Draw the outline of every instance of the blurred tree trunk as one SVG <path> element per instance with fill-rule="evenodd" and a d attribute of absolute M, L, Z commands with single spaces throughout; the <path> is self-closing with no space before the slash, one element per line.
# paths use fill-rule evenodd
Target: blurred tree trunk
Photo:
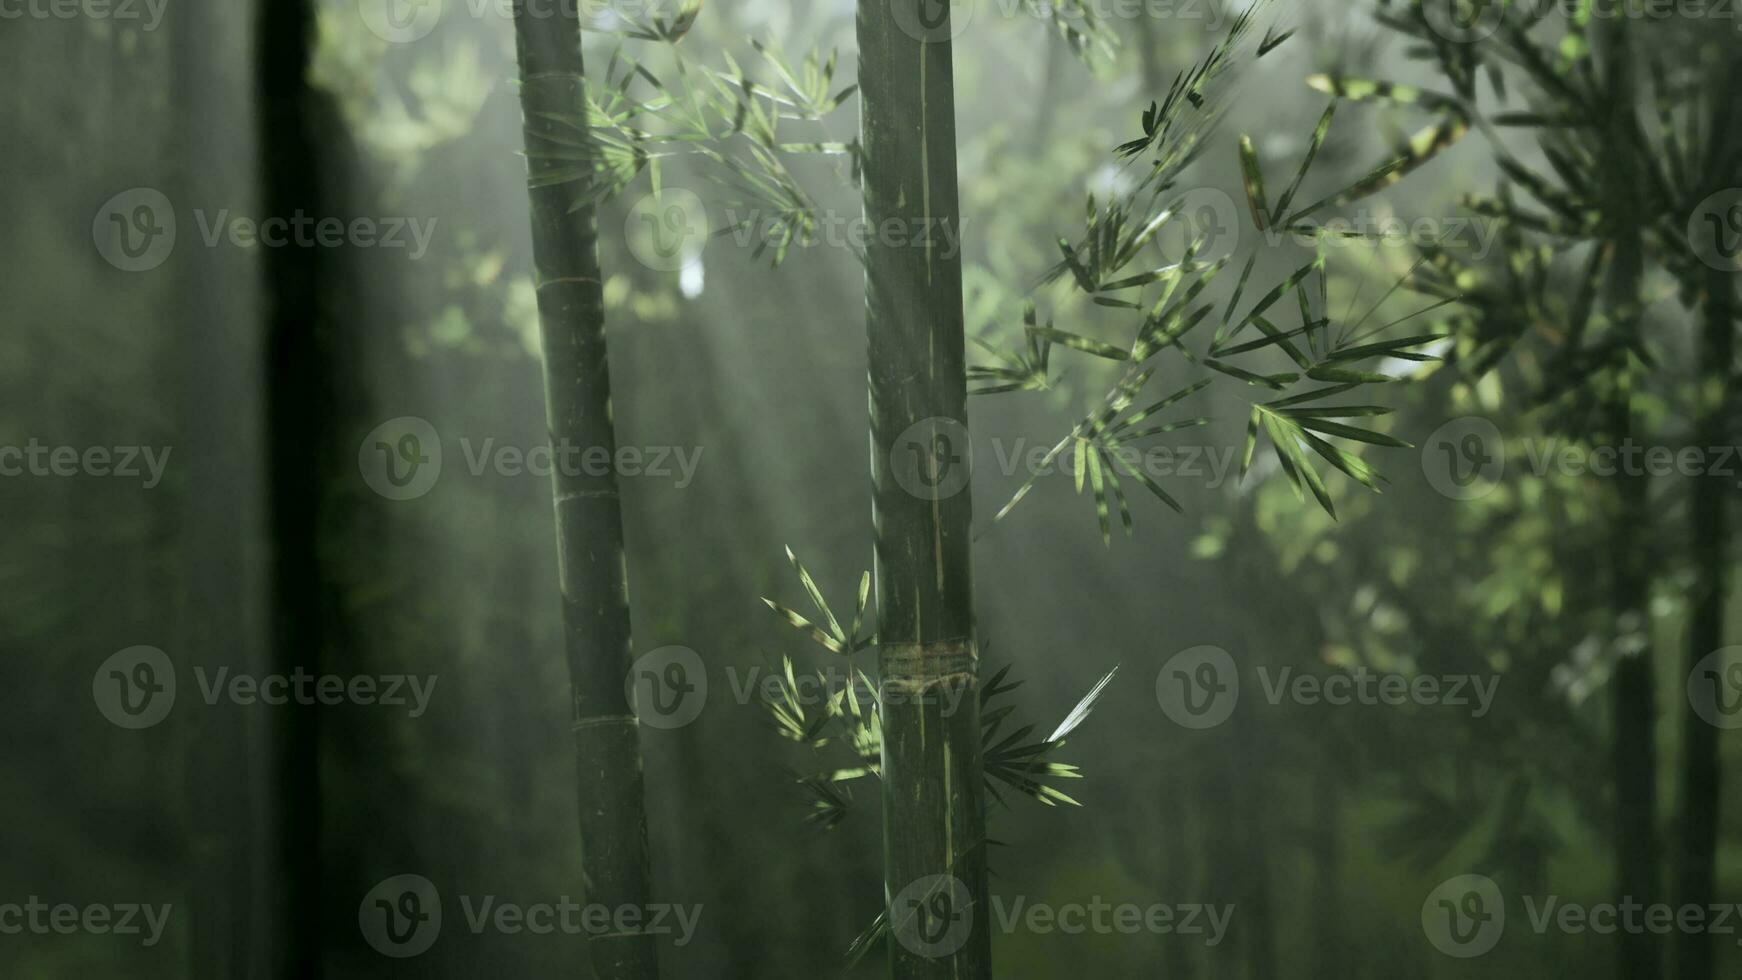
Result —
<path fill-rule="evenodd" d="M 1684 705 L 1684 758 L 1680 789 L 1676 901 L 1708 908 L 1715 899 L 1721 789 L 1720 730 L 1688 705 Z M 1730 591 L 1729 487 L 1709 473 L 1694 481 L 1690 515 L 1691 547 L 1695 567 L 1694 590 L 1686 656 L 1689 676 L 1707 656 L 1724 646 L 1725 611 Z M 1704 275 L 1698 358 L 1701 369 L 1697 388 L 1695 438 L 1700 451 L 1731 444 L 1730 414 L 1733 409 L 1737 270 L 1708 269 Z M 1742 79 L 1742 54 L 1733 51 L 1713 70 L 1702 193 L 1721 192 L 1735 183 L 1734 169 L 1742 150 L 1742 107 L 1728 95 Z M 1688 930 L 1679 935 L 1676 972 L 1680 980 L 1710 980 L 1713 974 L 1712 937 L 1704 930 Z"/>
<path fill-rule="evenodd" d="M 1311 791 L 1313 796 L 1313 952 L 1312 976 L 1318 980 L 1338 980 L 1348 973 L 1343 954 L 1345 941 L 1342 919 L 1347 910 L 1341 891 L 1340 868 L 1343 859 L 1341 845 L 1343 810 L 1343 788 L 1338 779 L 1338 760 L 1330 759 L 1327 772 L 1313 778 Z"/>
<path fill-rule="evenodd" d="M 176 676 L 191 688 L 195 668 L 259 674 L 268 664 L 262 617 L 266 571 L 255 546 L 263 537 L 265 490 L 259 444 L 265 363 L 249 260 L 234 249 L 184 249 L 179 256 L 182 328 L 179 332 L 178 431 L 187 473 L 177 544 L 181 593 Z M 223 703 L 176 713 L 185 754 L 184 796 L 188 838 L 188 976 L 194 980 L 256 980 L 271 974 L 271 951 L 284 943 L 268 938 L 279 925 L 263 870 L 270 845 L 260 818 L 271 791 L 263 732 L 238 705 Z M 180 202 L 249 200 L 254 181 L 246 88 L 237 84 L 251 65 L 246 39 L 254 12 L 208 0 L 197 0 L 174 26 L 173 97 L 182 149 L 170 198 Z"/>
<path fill-rule="evenodd" d="M 1230 764 L 1237 836 L 1228 840 L 1232 850 L 1224 857 L 1237 872 L 1237 902 L 1242 920 L 1240 942 L 1247 980 L 1272 980 L 1276 975 L 1276 916 L 1271 877 L 1271 842 L 1275 834 L 1267 818 L 1273 806 L 1272 797 L 1277 781 L 1267 769 L 1273 745 L 1279 744 L 1272 732 L 1270 716 L 1256 698 L 1241 698 L 1231 718 L 1233 755 Z M 1257 522 L 1257 494 L 1241 496 L 1228 549 L 1236 583 L 1274 583 L 1276 558 Z M 1276 643 L 1255 618 L 1241 615 L 1230 626 L 1229 635 L 1237 640 L 1240 648 L 1231 651 L 1239 664 L 1274 668 Z"/>
<path fill-rule="evenodd" d="M 1058 111 L 1065 64 L 1069 56 L 1068 48 L 1049 33 L 1042 36 L 1045 47 L 1043 73 L 1039 95 L 1034 108 L 1034 121 L 1031 144 L 1037 154 L 1044 154 L 1052 138 L 1053 124 Z"/>
<path fill-rule="evenodd" d="M 866 253 L 875 563 L 883 707 L 882 768 L 886 899 L 892 936 L 887 944 L 895 978 L 985 978 L 991 975 L 978 671 L 973 617 L 964 333 L 960 255 L 941 255 L 939 223 L 959 228 L 952 59 L 947 4 L 937 5 L 942 23 L 908 22 L 885 0 L 860 0 L 858 8 L 865 217 L 873 234 Z M 898 237 L 876 232 L 896 225 L 906 230 Z"/>
<path fill-rule="evenodd" d="M 614 468 L 594 476 L 583 467 L 554 476 L 556 527 L 566 655 L 572 685 L 574 753 L 577 761 L 582 862 L 589 904 L 646 910 L 651 892 L 642 763 L 638 726 L 624 685 L 633 663 L 620 493 Z M 534 261 L 546 377 L 547 421 L 553 443 L 605 450 L 615 460 L 616 452 L 595 209 L 589 206 L 571 212 L 574 185 L 558 182 L 529 187 Z M 524 0 L 516 0 L 514 14 L 530 178 L 569 168 L 573 163 L 537 152 L 551 148 L 552 116 L 586 110 L 580 24 L 574 11 L 529 10 Z M 658 961 L 653 935 L 638 933 L 588 936 L 589 958 L 600 980 L 657 977 Z"/>
<path fill-rule="evenodd" d="M 1649 556 L 1643 540 L 1649 523 L 1647 478 L 1624 468 L 1616 474 L 1618 504 L 1611 530 L 1612 608 L 1629 648 L 1622 651 L 1611 680 L 1613 718 L 1612 765 L 1615 793 L 1616 898 L 1650 904 L 1658 893 L 1658 851 L 1655 829 L 1657 794 L 1657 754 L 1655 734 L 1655 682 L 1651 641 Z M 1642 219 L 1637 210 L 1642 182 L 1626 153 L 1615 153 L 1603 169 L 1609 241 L 1613 250 L 1606 291 L 1607 309 L 1616 329 L 1623 337 L 1636 338 L 1640 327 L 1644 270 Z M 1632 145 L 1636 94 L 1634 58 L 1622 24 L 1614 21 L 1598 30 L 1610 116 L 1606 123 L 1616 145 Z M 1607 428 L 1617 451 L 1633 439 L 1636 421 L 1635 398 L 1639 375 L 1628 354 L 1629 362 L 1616 369 Z M 1654 935 L 1618 932 L 1622 980 L 1656 980 L 1659 957 Z"/>
<path fill-rule="evenodd" d="M 1168 90 L 1162 63 L 1161 31 L 1155 17 L 1146 4 L 1135 19 L 1143 88 L 1141 95 L 1142 100 L 1158 100 Z"/>
<path fill-rule="evenodd" d="M 1685 754 L 1681 785 L 1677 902 L 1707 908 L 1714 902 L 1720 792 L 1720 730 L 1688 706 L 1684 716 Z M 1691 548 L 1695 564 L 1695 585 L 1687 653 L 1688 675 L 1710 654 L 1724 646 L 1724 612 L 1728 596 L 1729 528 L 1728 509 L 1729 487 L 1708 474 L 1694 479 L 1691 518 Z M 1701 448 L 1730 445 L 1729 422 L 1734 344 L 1735 273 L 1715 269 L 1708 273 L 1699 354 L 1701 368 L 1697 446 Z M 1678 956 L 1679 980 L 1710 980 L 1713 965 L 1710 935 L 1704 930 L 1686 930 L 1680 934 Z"/>
<path fill-rule="evenodd" d="M 1162 794 L 1160 819 L 1161 823 L 1162 871 L 1168 898 L 1176 904 L 1183 905 L 1206 893 L 1194 890 L 1189 884 L 1193 881 L 1190 857 L 1191 835 L 1195 828 L 1189 824 L 1183 788 L 1190 785 L 1186 780 L 1177 780 L 1171 790 Z M 1170 980 L 1189 980 L 1194 974 L 1192 959 L 1183 936 L 1169 935 L 1163 938 L 1163 976 Z M 1181 764 L 1194 758 L 1189 754 L 1181 754 Z"/>
<path fill-rule="evenodd" d="M 327 250 L 289 246 L 262 250 L 267 371 L 268 526 L 272 544 L 271 673 L 289 675 L 299 670 L 318 676 L 335 613 L 324 582 L 321 553 L 325 508 L 335 471 L 337 379 L 342 368 L 332 350 L 332 324 L 323 307 L 330 277 Z M 266 0 L 258 6 L 254 44 L 261 211 L 267 217 L 332 214 L 318 128 L 323 111 L 306 75 L 314 42 L 313 0 Z M 291 704 L 263 715 L 270 727 L 275 805 L 270 808 L 276 851 L 269 876 L 281 926 L 268 956 L 277 977 L 318 978 L 322 961 L 320 725 L 318 709 Z"/>

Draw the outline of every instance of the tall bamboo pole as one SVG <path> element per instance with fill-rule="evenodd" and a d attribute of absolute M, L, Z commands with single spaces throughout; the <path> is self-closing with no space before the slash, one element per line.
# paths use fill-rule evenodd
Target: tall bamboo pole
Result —
<path fill-rule="evenodd" d="M 1679 829 L 1676 853 L 1676 900 L 1684 906 L 1709 907 L 1715 897 L 1721 783 L 1719 730 L 1689 704 L 1684 707 L 1684 750 L 1679 796 Z M 1707 657 L 1722 646 L 1729 587 L 1731 489 L 1710 474 L 1695 481 L 1690 506 L 1691 551 L 1696 564 L 1685 662 L 1691 675 Z M 1704 274 L 1699 347 L 1700 376 L 1697 405 L 1697 445 L 1702 448 L 1729 445 L 1735 349 L 1737 269 L 1713 268 Z M 1742 143 L 1736 132 L 1742 115 L 1732 99 L 1714 95 L 1711 106 L 1703 190 L 1720 191 L 1732 182 L 1730 169 Z M 1687 930 L 1677 940 L 1677 980 L 1710 980 L 1713 974 L 1713 951 L 1710 934 L 1703 930 Z M 1711 80 L 1713 93 L 1742 80 L 1742 56 L 1732 55 Z"/>
<path fill-rule="evenodd" d="M 1719 730 L 1699 713 L 1689 709 L 1684 719 L 1685 757 L 1680 790 L 1681 827 L 1677 842 L 1677 900 L 1687 906 L 1709 907 L 1715 896 L 1720 783 Z M 1711 653 L 1723 646 L 1724 608 L 1728 597 L 1729 525 L 1729 489 L 1711 475 L 1696 479 L 1691 502 L 1690 526 L 1696 573 L 1687 655 L 1690 673 Z M 1715 270 L 1708 273 L 1700 345 L 1702 368 L 1698 428 L 1700 448 L 1729 445 L 1730 386 L 1735 345 L 1735 273 Z M 1682 980 L 1710 980 L 1713 964 L 1710 936 L 1703 930 L 1689 930 L 1678 939 L 1678 977 Z"/>
<path fill-rule="evenodd" d="M 645 807 L 639 733 L 624 684 L 633 659 L 619 490 L 616 472 L 560 471 L 553 477 L 565 647 L 572 688 L 574 750 L 577 763 L 582 862 L 589 905 L 646 909 L 650 894 Z M 559 5 L 529 11 L 525 0 L 516 0 L 514 8 L 526 145 L 533 186 L 529 189 L 534 259 L 546 378 L 547 418 L 552 443 L 603 449 L 616 458 L 595 209 L 588 206 L 571 213 L 572 186 L 537 182 L 539 175 L 573 165 L 537 152 L 548 147 L 549 116 L 584 111 L 584 68 L 576 9 Z M 588 935 L 588 950 L 594 973 L 602 980 L 639 980 L 657 977 L 657 951 L 651 935 L 637 931 Z"/>
<path fill-rule="evenodd" d="M 1621 657 L 1610 683 L 1613 714 L 1611 761 L 1616 796 L 1614 821 L 1617 899 L 1649 904 L 1659 891 L 1659 851 L 1656 828 L 1657 771 L 1655 683 L 1649 602 L 1651 580 L 1645 536 L 1649 522 L 1649 484 L 1644 474 L 1618 473 L 1617 509 L 1609 532 L 1614 610 L 1620 623 L 1638 631 L 1641 647 Z M 1640 178 L 1629 154 L 1617 153 L 1602 172 L 1613 254 L 1605 292 L 1610 316 L 1617 320 L 1617 328 L 1632 337 L 1640 330 L 1644 265 L 1643 217 L 1638 209 Z M 1627 140 L 1635 130 L 1635 66 L 1630 41 L 1618 24 L 1600 34 L 1603 74 L 1610 116 L 1606 124 L 1617 140 Z M 1635 397 L 1641 374 L 1630 363 L 1619 368 L 1608 411 L 1608 431 L 1618 451 L 1634 438 L 1637 423 Z M 1624 980 L 1646 980 L 1657 976 L 1660 953 L 1655 936 L 1623 933 L 1618 937 L 1619 975 Z"/>
<path fill-rule="evenodd" d="M 875 562 L 883 705 L 882 760 L 886 900 L 889 904 L 891 975 L 896 978 L 985 978 L 991 976 L 977 666 L 972 599 L 964 331 L 960 256 L 936 230 L 944 224 L 959 229 L 949 4 L 890 0 L 860 0 L 857 11 L 864 159 L 864 212 L 871 235 L 866 252 Z"/>
<path fill-rule="evenodd" d="M 269 249 L 261 268 L 265 325 L 268 516 L 271 544 L 270 660 L 272 672 L 319 674 L 323 652 L 336 640 L 338 623 L 319 546 L 329 515 L 327 489 L 335 471 L 334 453 L 343 366 L 336 356 L 333 318 L 326 309 L 334 282 L 331 257 L 314 248 Z M 273 977 L 318 979 L 323 969 L 320 746 L 323 739 L 320 713 L 306 708 L 273 713 L 267 737 L 273 795 L 268 815 L 272 852 L 266 860 L 277 883 L 267 944 Z M 257 6 L 254 51 L 261 212 L 269 216 L 331 215 L 332 185 L 318 131 L 321 95 L 307 80 L 315 39 L 315 6 L 312 0 L 267 0 Z"/>

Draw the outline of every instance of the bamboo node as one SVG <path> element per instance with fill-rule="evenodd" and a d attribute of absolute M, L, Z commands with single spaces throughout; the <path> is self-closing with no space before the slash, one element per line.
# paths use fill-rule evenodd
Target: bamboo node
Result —
<path fill-rule="evenodd" d="M 971 684 L 976 680 L 978 653 L 971 639 L 954 639 L 915 644 L 883 644 L 879 649 L 882 687 L 888 691 L 913 693 L 948 684 L 963 683 Z"/>

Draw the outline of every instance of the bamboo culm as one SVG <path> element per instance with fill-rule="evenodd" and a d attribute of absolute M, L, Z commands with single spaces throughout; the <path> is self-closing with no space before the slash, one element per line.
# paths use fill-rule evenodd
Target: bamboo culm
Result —
<path fill-rule="evenodd" d="M 866 251 L 870 413 L 880 674 L 883 694 L 882 767 L 886 904 L 891 975 L 902 980 L 991 976 L 977 653 L 972 601 L 965 356 L 960 257 L 942 249 L 943 237 L 928 235 L 874 236 Z M 884 0 L 860 0 L 858 11 L 866 227 L 959 230 L 952 67 L 947 4 L 933 25 Z"/>
<path fill-rule="evenodd" d="M 647 908 L 650 892 L 646 821 L 639 733 L 624 684 L 632 659 L 622 517 L 616 473 L 557 472 L 554 487 L 564 644 L 572 688 L 574 752 L 577 764 L 582 862 L 588 903 L 613 908 Z M 575 190 L 569 185 L 536 181 L 541 174 L 573 165 L 540 153 L 555 125 L 549 117 L 586 111 L 580 25 L 572 8 L 565 14 L 527 10 L 525 0 L 516 0 L 514 14 L 529 171 L 533 252 L 546 377 L 547 419 L 552 442 L 602 448 L 614 459 L 616 453 L 595 211 L 590 205 L 570 212 Z M 637 932 L 588 935 L 588 952 L 594 974 L 602 980 L 644 980 L 657 976 L 657 952 L 652 935 Z"/>

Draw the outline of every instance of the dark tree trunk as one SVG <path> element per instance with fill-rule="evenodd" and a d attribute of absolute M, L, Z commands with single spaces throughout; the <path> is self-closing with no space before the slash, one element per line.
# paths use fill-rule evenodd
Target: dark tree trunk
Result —
<path fill-rule="evenodd" d="M 952 63 L 947 4 L 937 28 L 904 21 L 885 0 L 861 0 L 858 9 L 865 215 L 869 228 L 934 229 L 928 244 L 874 233 L 866 253 L 875 563 L 883 713 L 882 770 L 886 898 L 892 933 L 888 948 L 895 978 L 987 978 L 991 974 L 978 672 L 972 597 L 964 329 L 960 256 L 942 254 L 938 223 L 959 229 Z M 952 933 L 944 925 L 967 923 Z"/>
<path fill-rule="evenodd" d="M 1617 472 L 1617 505 L 1611 530 L 1612 609 L 1623 631 L 1638 637 L 1638 648 L 1624 652 L 1610 680 L 1613 718 L 1611 762 L 1615 793 L 1615 846 L 1617 899 L 1650 904 L 1658 893 L 1659 858 L 1655 827 L 1657 804 L 1657 752 L 1655 732 L 1655 693 L 1649 601 L 1651 579 L 1645 535 L 1649 524 L 1649 482 L 1642 473 Z M 1606 236 L 1613 250 L 1605 299 L 1614 329 L 1623 337 L 1635 337 L 1640 327 L 1644 269 L 1642 217 L 1638 212 L 1641 182 L 1626 154 L 1616 153 L 1601 173 L 1610 225 Z M 1633 139 L 1636 95 L 1634 58 L 1622 23 L 1604 24 L 1597 35 L 1610 114 L 1606 128 L 1617 143 Z M 1636 418 L 1634 401 L 1640 374 L 1631 363 L 1615 368 L 1607 429 L 1617 451 L 1634 438 Z M 1657 980 L 1659 956 L 1655 935 L 1618 932 L 1619 974 L 1624 980 Z"/>
<path fill-rule="evenodd" d="M 1342 786 L 1333 775 L 1321 775 L 1314 778 L 1312 789 L 1314 809 L 1313 820 L 1313 957 L 1312 976 L 1318 980 L 1339 980 L 1349 972 L 1343 960 L 1344 938 L 1342 920 L 1345 911 L 1340 882 L 1342 814 Z M 1329 760 L 1332 770 L 1337 760 Z"/>
<path fill-rule="evenodd" d="M 573 747 L 577 764 L 582 863 L 589 903 L 614 908 L 647 908 L 651 894 L 643 772 L 638 729 L 625 686 L 633 658 L 618 474 L 610 468 L 595 476 L 583 467 L 556 475 L 554 488 L 565 647 L 573 697 Z M 595 209 L 589 206 L 570 212 L 575 186 L 554 182 L 529 189 L 534 260 L 546 375 L 547 421 L 553 443 L 604 449 L 614 460 L 616 451 Z M 586 106 L 580 25 L 572 9 L 556 16 L 517 0 L 514 11 L 530 177 L 570 167 L 573 163 L 539 153 L 552 147 L 550 115 L 573 114 Z M 636 932 L 588 936 L 588 950 L 594 973 L 603 980 L 645 980 L 659 974 L 654 936 Z"/>
<path fill-rule="evenodd" d="M 308 247 L 262 249 L 266 317 L 268 485 L 268 526 L 272 545 L 270 631 L 272 673 L 319 672 L 332 614 L 323 583 L 320 546 L 334 444 L 337 364 L 332 352 L 332 326 L 322 306 L 330 269 L 323 251 Z M 267 715 L 276 805 L 270 808 L 276 850 L 269 878 L 281 925 L 269 955 L 275 975 L 290 978 L 319 977 L 322 957 L 320 734 L 316 709 L 287 705 Z M 307 74 L 314 38 L 314 6 L 306 0 L 261 3 L 256 23 L 255 66 L 262 215 L 287 219 L 299 213 L 318 216 L 330 213 L 317 130 L 319 115 Z"/>
<path fill-rule="evenodd" d="M 234 325 L 252 324 L 256 309 L 248 259 L 236 249 L 184 249 L 178 257 L 184 328 L 179 333 L 178 463 L 188 472 L 176 540 L 180 602 L 176 659 L 179 683 L 192 686 L 195 667 L 259 673 L 267 664 L 265 624 L 260 619 L 266 570 L 252 546 L 264 533 L 262 458 L 257 454 L 264 366 L 260 334 Z M 184 796 L 187 825 L 188 976 L 196 980 L 258 980 L 271 972 L 269 951 L 283 944 L 269 938 L 278 924 L 269 882 L 260 874 L 268 848 L 259 808 L 270 792 L 262 725 L 252 724 L 241 707 L 222 703 L 176 713 L 186 762 Z M 182 122 L 181 151 L 170 198 L 186 204 L 204 200 L 247 200 L 256 175 L 248 162 L 252 139 L 246 124 L 253 107 L 230 83 L 249 63 L 246 45 L 237 43 L 252 29 L 251 10 L 218 6 L 217 0 L 193 0 L 188 16 L 174 24 L 173 101 Z"/>
<path fill-rule="evenodd" d="M 1681 828 L 1678 836 L 1677 901 L 1707 908 L 1714 902 L 1720 784 L 1719 729 L 1692 709 L 1684 713 L 1685 755 L 1680 792 Z M 1688 638 L 1687 662 L 1690 675 L 1707 656 L 1724 645 L 1724 614 L 1728 591 L 1728 485 L 1714 476 L 1696 477 L 1693 487 L 1690 544 L 1695 566 L 1695 587 Z M 1697 445 L 1701 448 L 1729 445 L 1730 388 L 1734 350 L 1735 273 L 1715 269 L 1708 274 L 1700 344 L 1701 375 Z M 1713 964 L 1710 936 L 1705 930 L 1685 930 L 1679 938 L 1678 980 L 1711 980 Z"/>

